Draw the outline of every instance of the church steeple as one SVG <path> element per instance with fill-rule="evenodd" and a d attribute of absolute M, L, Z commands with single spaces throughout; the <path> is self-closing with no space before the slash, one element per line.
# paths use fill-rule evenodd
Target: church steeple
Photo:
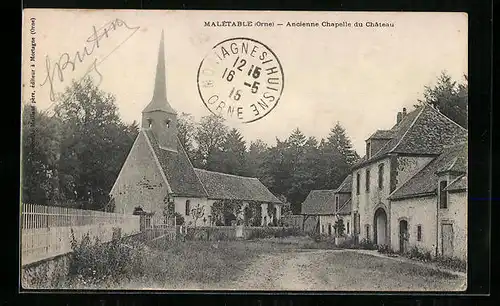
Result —
<path fill-rule="evenodd" d="M 159 144 L 162 149 L 177 151 L 177 118 L 175 110 L 170 105 L 167 99 L 166 92 L 166 76 L 164 50 L 164 34 L 162 29 L 158 56 L 153 94 L 152 99 L 142 112 L 142 128 L 151 129 Z"/>
<path fill-rule="evenodd" d="M 151 101 L 142 112 L 163 111 L 169 113 L 176 114 L 175 110 L 171 107 L 167 100 L 166 91 L 166 75 L 165 66 L 164 43 L 164 34 L 162 30 L 159 48 L 154 87 L 153 96 Z"/>

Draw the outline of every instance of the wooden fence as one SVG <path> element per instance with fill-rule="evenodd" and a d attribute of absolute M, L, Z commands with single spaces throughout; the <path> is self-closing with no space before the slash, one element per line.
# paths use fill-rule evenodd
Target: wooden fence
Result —
<path fill-rule="evenodd" d="M 30 204 L 22 204 L 21 223 L 21 263 L 24 265 L 71 252 L 71 229 L 77 242 L 87 233 L 93 238 L 99 238 L 100 242 L 105 242 L 109 241 L 113 238 L 113 234 L 118 230 L 121 236 L 130 235 L 139 232 L 140 228 L 139 220 L 139 216 L 121 214 L 59 207 L 46 206 Z"/>

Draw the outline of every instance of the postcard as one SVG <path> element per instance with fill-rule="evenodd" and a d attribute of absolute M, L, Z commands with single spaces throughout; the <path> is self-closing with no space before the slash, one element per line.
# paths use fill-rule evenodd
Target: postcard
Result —
<path fill-rule="evenodd" d="M 27 9 L 23 12 L 21 165 L 20 234 L 20 282 L 23 289 L 287 291 L 376 292 L 464 291 L 467 287 L 467 261 L 468 17 L 466 13 L 378 12 L 89 10 Z"/>

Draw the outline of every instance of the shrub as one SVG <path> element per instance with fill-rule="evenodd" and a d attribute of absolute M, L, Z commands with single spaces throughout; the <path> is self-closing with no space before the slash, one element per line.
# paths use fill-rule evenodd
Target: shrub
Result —
<path fill-rule="evenodd" d="M 68 278 L 70 285 L 76 282 L 88 286 L 103 286 L 122 281 L 124 277 L 128 277 L 129 273 L 130 263 L 135 261 L 130 249 L 122 245 L 119 239 L 106 243 L 102 243 L 97 239 L 92 243 L 89 234 L 85 235 L 79 243 L 75 238 L 74 233 L 75 232 L 71 231 L 72 239 L 71 243 L 73 251 L 70 256 Z"/>
<path fill-rule="evenodd" d="M 356 242 L 354 238 L 350 237 L 346 239 L 343 242 L 339 243 L 338 247 L 342 248 L 353 249 L 358 249 L 359 247 L 359 246 Z"/>
<path fill-rule="evenodd" d="M 179 213 L 177 212 L 173 215 L 175 216 L 176 224 L 177 225 L 183 225 L 185 222 L 184 217 Z"/>
<path fill-rule="evenodd" d="M 364 240 L 363 238 L 359 244 L 359 248 L 364 249 L 371 250 L 375 250 L 377 249 L 377 245 L 376 245 L 371 241 L 365 238 Z"/>
<path fill-rule="evenodd" d="M 216 240 L 220 241 L 224 241 L 229 240 L 229 236 L 226 233 L 222 232 L 217 232 L 215 236 Z"/>

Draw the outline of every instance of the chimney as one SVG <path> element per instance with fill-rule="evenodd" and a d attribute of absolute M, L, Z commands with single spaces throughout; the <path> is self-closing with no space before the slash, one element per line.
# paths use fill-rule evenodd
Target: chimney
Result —
<path fill-rule="evenodd" d="M 397 115 L 397 124 L 399 124 L 401 122 L 402 118 L 402 112 L 398 112 Z"/>

